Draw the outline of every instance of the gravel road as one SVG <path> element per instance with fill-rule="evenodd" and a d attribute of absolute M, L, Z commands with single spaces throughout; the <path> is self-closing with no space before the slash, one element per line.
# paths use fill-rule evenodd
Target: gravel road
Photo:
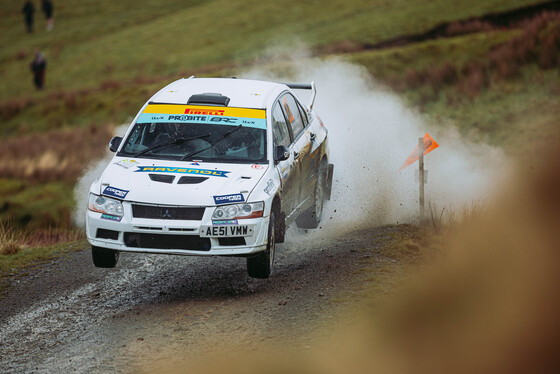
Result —
<path fill-rule="evenodd" d="M 0 372 L 71 372 L 90 373 L 151 371 L 180 357 L 184 360 L 226 346 L 244 353 L 280 341 L 290 341 L 290 349 L 307 349 L 329 334 L 330 328 L 340 323 L 351 306 L 359 302 L 359 290 L 365 279 L 375 274 L 376 266 L 389 260 L 375 251 L 385 245 L 399 227 L 384 227 L 361 230 L 345 234 L 335 239 L 307 239 L 300 233 L 278 247 L 274 273 L 270 279 L 262 280 L 248 278 L 244 258 L 166 256 L 131 254 L 122 254 L 116 269 L 97 269 L 92 264 L 89 248 L 85 243 L 72 252 L 24 275 L 10 277 L 10 285 L 0 296 Z"/>

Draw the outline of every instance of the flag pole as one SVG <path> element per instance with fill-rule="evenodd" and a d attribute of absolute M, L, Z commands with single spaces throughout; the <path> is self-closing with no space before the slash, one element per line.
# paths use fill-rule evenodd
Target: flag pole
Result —
<path fill-rule="evenodd" d="M 423 161 L 424 155 L 424 142 L 421 136 L 418 140 L 419 164 L 419 213 L 421 221 L 424 217 L 424 159 Z"/>

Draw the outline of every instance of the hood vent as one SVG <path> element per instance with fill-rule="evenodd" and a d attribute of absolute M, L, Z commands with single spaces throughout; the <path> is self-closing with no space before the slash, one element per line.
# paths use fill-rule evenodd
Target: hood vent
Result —
<path fill-rule="evenodd" d="M 183 176 L 178 180 L 177 184 L 198 184 L 208 179 L 208 177 L 199 177 L 187 176 Z"/>
<path fill-rule="evenodd" d="M 153 181 L 165 183 L 169 183 L 170 184 L 174 181 L 175 177 L 175 176 L 170 175 L 154 174 L 149 174 L 150 179 Z"/>
<path fill-rule="evenodd" d="M 205 105 L 212 105 L 227 106 L 231 98 L 222 95 L 218 93 L 204 93 L 202 94 L 196 94 L 191 96 L 188 101 L 186 105 L 194 105 L 198 104 Z"/>

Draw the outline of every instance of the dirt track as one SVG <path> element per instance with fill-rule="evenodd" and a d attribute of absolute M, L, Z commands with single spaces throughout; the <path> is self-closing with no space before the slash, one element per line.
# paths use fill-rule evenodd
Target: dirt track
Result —
<path fill-rule="evenodd" d="M 291 349 L 307 349 L 329 333 L 329 328 L 339 324 L 351 306 L 360 301 L 359 292 L 364 280 L 375 274 L 376 267 L 391 260 L 380 255 L 375 251 L 387 244 L 398 227 L 385 227 L 354 232 L 329 241 L 287 243 L 279 245 L 274 274 L 269 280 L 250 279 L 246 274 L 245 260 L 241 258 L 212 258 L 123 254 L 116 269 L 107 270 L 94 268 L 86 244 L 83 249 L 45 265 L 27 277 L 15 277 L 0 301 L 0 372 L 126 372 L 154 369 L 179 357 L 187 359 L 218 348 L 217 343 L 245 352 L 280 341 L 290 341 Z"/>

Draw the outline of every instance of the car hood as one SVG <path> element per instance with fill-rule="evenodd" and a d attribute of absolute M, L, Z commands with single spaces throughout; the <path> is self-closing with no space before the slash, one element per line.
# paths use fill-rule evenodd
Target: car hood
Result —
<path fill-rule="evenodd" d="M 238 201 L 248 201 L 250 193 L 268 169 L 269 165 L 195 162 L 187 162 L 135 159 L 128 159 L 115 157 L 107 167 L 100 178 L 99 193 L 124 200 L 154 204 L 207 206 L 216 205 L 215 197 L 224 196 L 219 203 Z M 234 196 L 228 199 L 229 194 Z M 242 200 L 239 195 L 244 195 Z"/>

